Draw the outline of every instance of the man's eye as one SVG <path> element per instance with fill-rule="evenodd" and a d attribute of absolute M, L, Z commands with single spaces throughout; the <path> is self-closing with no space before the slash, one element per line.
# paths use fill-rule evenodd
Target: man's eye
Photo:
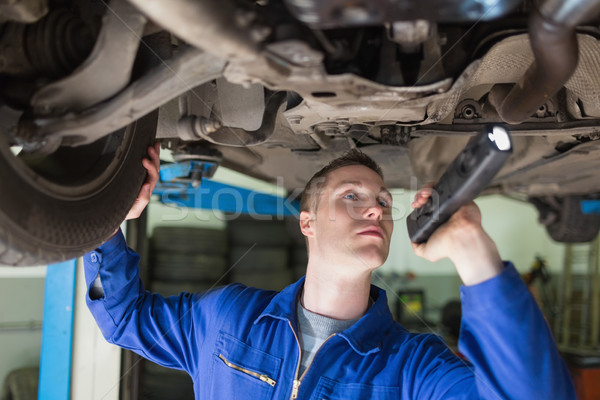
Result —
<path fill-rule="evenodd" d="M 359 198 L 353 193 L 348 193 L 343 196 L 344 199 L 356 200 Z"/>
<path fill-rule="evenodd" d="M 379 201 L 379 205 L 382 207 L 386 208 L 391 207 L 391 203 L 384 199 L 380 199 Z"/>

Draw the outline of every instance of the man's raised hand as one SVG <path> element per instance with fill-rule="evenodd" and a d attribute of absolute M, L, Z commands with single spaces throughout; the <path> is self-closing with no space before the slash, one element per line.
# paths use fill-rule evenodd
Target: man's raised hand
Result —
<path fill-rule="evenodd" d="M 415 254 L 432 262 L 448 257 L 454 264 L 462 280 L 465 285 L 473 285 L 494 277 L 502 271 L 503 264 L 495 244 L 483 229 L 481 222 L 481 213 L 477 205 L 472 200 L 455 212 L 449 220 L 438 228 L 424 244 L 411 243 Z M 415 208 L 421 208 L 432 194 L 433 185 L 428 185 L 418 191 L 411 206 Z"/>

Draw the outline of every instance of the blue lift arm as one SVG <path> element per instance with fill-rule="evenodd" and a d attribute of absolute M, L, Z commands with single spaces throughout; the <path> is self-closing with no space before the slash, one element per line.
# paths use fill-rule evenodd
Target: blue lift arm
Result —
<path fill-rule="evenodd" d="M 581 208 L 583 213 L 586 214 L 600 214 L 600 200 L 582 200 L 581 203 Z"/>
<path fill-rule="evenodd" d="M 228 213 L 281 216 L 295 216 L 299 214 L 300 205 L 298 200 L 267 194 L 219 182 L 203 177 L 199 186 L 197 180 L 192 179 L 194 175 L 198 176 L 214 167 L 205 163 L 194 161 L 185 161 L 185 162 L 161 164 L 160 175 L 160 180 L 153 192 L 154 195 L 158 195 L 161 202 L 165 204 L 174 204 L 184 207 L 219 210 Z"/>

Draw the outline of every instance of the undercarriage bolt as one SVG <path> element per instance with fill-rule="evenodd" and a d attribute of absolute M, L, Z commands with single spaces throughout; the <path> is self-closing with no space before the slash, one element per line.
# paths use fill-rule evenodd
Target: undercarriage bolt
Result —
<path fill-rule="evenodd" d="M 541 118 L 545 117 L 547 112 L 548 112 L 548 108 L 546 104 L 541 105 L 536 112 L 536 116 L 539 118 Z"/>
<path fill-rule="evenodd" d="M 196 118 L 196 129 L 198 129 L 205 134 L 209 134 L 213 133 L 222 127 L 221 122 L 216 119 L 211 119 L 203 117 L 199 117 L 201 118 Z"/>
<path fill-rule="evenodd" d="M 464 119 L 472 119 L 476 117 L 476 108 L 471 105 L 466 105 L 462 108 L 461 113 Z"/>

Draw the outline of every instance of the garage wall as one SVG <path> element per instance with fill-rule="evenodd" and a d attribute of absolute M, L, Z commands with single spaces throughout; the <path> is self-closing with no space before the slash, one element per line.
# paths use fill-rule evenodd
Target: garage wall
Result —
<path fill-rule="evenodd" d="M 43 315 L 43 307 L 45 272 L 46 267 L 13 268 L 0 266 L 0 385 L 2 385 L 8 373 L 15 369 L 25 367 L 38 366 L 41 346 L 41 323 Z M 7 324 L 20 323 L 31 323 L 32 327 L 25 327 L 18 329 L 9 329 Z"/>
<path fill-rule="evenodd" d="M 513 261 L 520 272 L 524 272 L 530 269 L 536 255 L 541 256 L 547 260 L 550 272 L 558 273 L 562 272 L 565 245 L 553 241 L 548 235 L 544 227 L 537 221 L 538 214 L 533 205 L 498 196 L 484 197 L 477 201 L 483 213 L 483 225 L 497 243 L 501 256 L 505 259 Z"/>

